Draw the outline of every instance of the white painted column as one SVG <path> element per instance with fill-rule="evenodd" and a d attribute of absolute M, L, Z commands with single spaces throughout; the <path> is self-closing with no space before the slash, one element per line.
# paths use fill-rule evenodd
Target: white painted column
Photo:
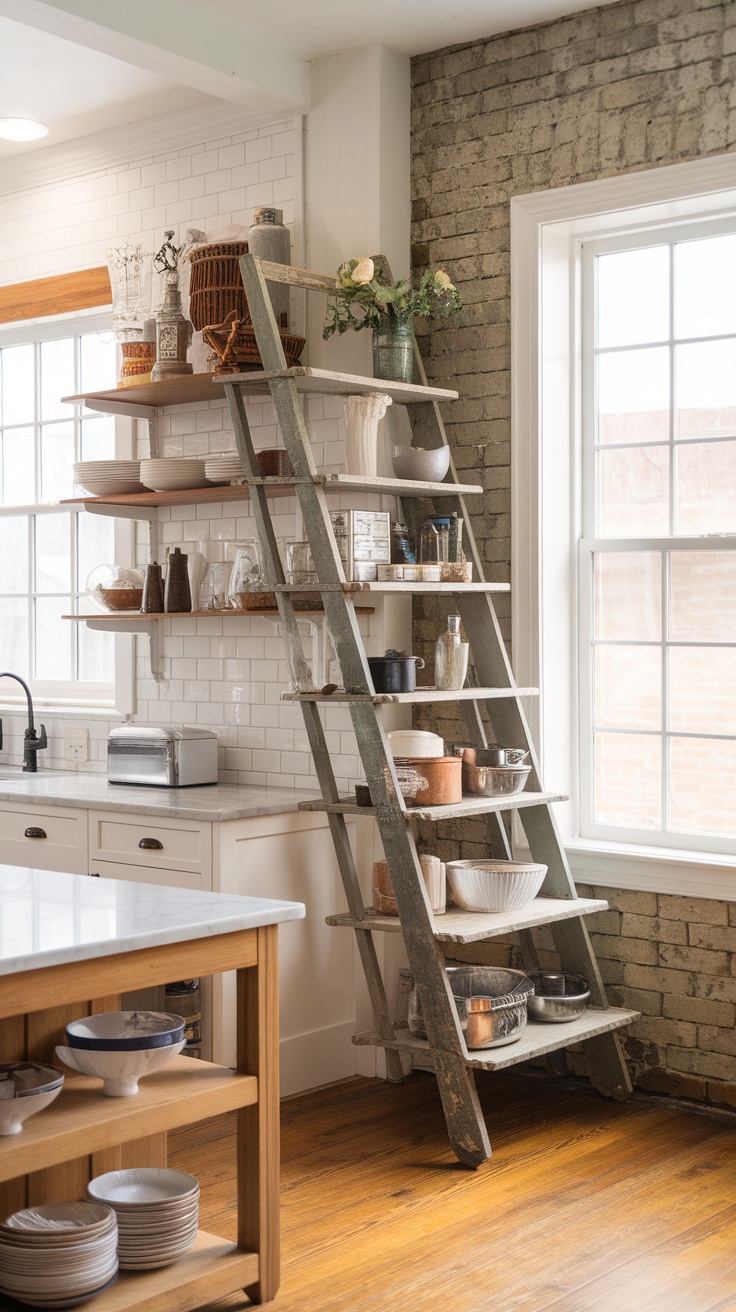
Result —
<path fill-rule="evenodd" d="M 376 44 L 314 61 L 311 70 L 311 107 L 305 121 L 305 223 L 307 267 L 331 274 L 343 260 L 381 253 L 387 257 L 394 279 L 410 276 L 410 58 Z M 310 293 L 307 297 L 308 358 L 310 365 L 366 375 L 372 374 L 370 329 L 321 340 L 326 298 Z M 411 600 L 387 597 L 371 622 L 377 651 L 389 646 L 408 647 L 411 641 Z M 361 821 L 357 826 L 358 861 L 365 898 L 370 904 L 372 863 L 383 856 L 375 824 Z M 376 935 L 378 951 L 391 1006 L 395 1006 L 399 967 L 405 962 L 401 935 Z M 403 423 L 408 425 L 404 407 L 393 405 L 381 422 L 383 458 L 378 473 L 393 473 L 385 455 Z M 372 1015 L 357 951 L 354 956 L 356 1029 L 372 1029 Z M 355 1047 L 356 1072 L 365 1075 L 386 1074 L 382 1051 Z M 407 722 L 404 707 L 397 722 Z M 384 723 L 391 728 L 391 720 L 384 712 Z"/>

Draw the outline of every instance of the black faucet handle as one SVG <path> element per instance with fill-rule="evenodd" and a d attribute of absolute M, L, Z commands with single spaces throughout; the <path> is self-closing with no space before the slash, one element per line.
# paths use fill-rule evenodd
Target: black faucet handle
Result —
<path fill-rule="evenodd" d="M 48 743 L 45 726 L 42 723 L 39 727 L 40 731 L 38 733 L 30 728 L 26 729 L 24 736 L 24 751 L 37 752 L 47 747 Z"/>

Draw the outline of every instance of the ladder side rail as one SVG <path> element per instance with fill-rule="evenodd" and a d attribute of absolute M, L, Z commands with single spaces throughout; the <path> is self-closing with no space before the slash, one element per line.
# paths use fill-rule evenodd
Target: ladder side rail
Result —
<path fill-rule="evenodd" d="M 364 931 L 355 935 L 365 974 L 377 1031 L 383 1038 L 391 1039 L 393 1035 L 387 1000 L 372 936 Z M 318 709 L 314 703 L 302 703 L 302 711 L 323 798 L 327 801 L 337 801 L 339 794 L 330 762 Z M 330 815 L 329 822 L 337 859 L 350 910 L 364 918 L 364 907 L 344 818 L 340 815 Z M 291 595 L 278 592 L 277 597 L 291 672 L 303 688 L 312 682 L 311 670 L 305 657 Z M 279 556 L 265 489 L 260 486 L 250 486 L 257 531 L 270 567 L 270 582 L 284 583 L 283 567 Z M 242 393 L 237 386 L 229 386 L 227 392 L 237 445 L 245 473 L 255 478 L 259 472 Z M 387 1074 L 392 1082 L 403 1080 L 403 1069 L 398 1051 L 386 1050 Z"/>
<path fill-rule="evenodd" d="M 475 1167 L 490 1156 L 490 1147 L 458 1016 L 444 966 L 444 959 L 434 934 L 433 918 L 413 838 L 406 821 L 404 801 L 399 791 L 392 757 L 382 725 L 371 703 L 350 703 L 350 709 L 393 882 L 408 953 L 423 1008 L 429 1041 L 445 1074 L 439 1081 L 450 1136 L 459 1159 Z M 345 686 L 372 693 L 373 688 L 353 605 L 341 588 L 345 580 L 323 489 L 311 483 L 298 485 L 297 491 L 319 582 L 340 589 L 321 592 Z M 283 368 L 283 354 L 262 268 L 254 257 L 243 256 L 240 265 L 258 346 L 265 369 Z M 269 385 L 284 442 L 296 475 L 310 477 L 315 471 L 306 426 L 293 379 L 270 379 Z"/>

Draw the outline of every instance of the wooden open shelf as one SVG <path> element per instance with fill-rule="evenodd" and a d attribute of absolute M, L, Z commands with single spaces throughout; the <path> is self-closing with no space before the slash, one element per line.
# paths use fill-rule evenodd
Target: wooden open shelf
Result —
<path fill-rule="evenodd" d="M 131 1098 L 110 1098 L 102 1096 L 99 1079 L 73 1074 L 64 1066 L 65 1082 L 61 1094 L 50 1106 L 27 1121 L 20 1135 L 0 1138 L 0 1182 L 34 1171 L 41 1157 L 46 1166 L 54 1166 L 75 1157 L 82 1143 L 88 1153 L 157 1133 L 164 1129 L 175 1128 L 221 1113 L 256 1104 L 258 1096 L 257 1081 L 254 1076 L 236 1075 L 229 1068 L 178 1056 L 164 1069 L 141 1080 L 138 1094 Z"/>
<path fill-rule="evenodd" d="M 200 1230 L 191 1250 L 169 1266 L 149 1271 L 121 1271 L 115 1283 L 95 1297 L 90 1305 L 97 1312 L 189 1312 L 253 1284 L 258 1279 L 259 1267 L 258 1254 L 239 1248 L 236 1244 Z M 0 1295 L 0 1312 L 22 1312 L 27 1306 Z"/>
<path fill-rule="evenodd" d="M 606 910 L 608 903 L 604 900 L 576 898 L 567 900 L 557 898 L 537 897 L 523 909 L 491 913 L 474 913 L 451 907 L 445 914 L 434 916 L 436 938 L 438 942 L 464 944 L 483 941 L 537 926 Z M 403 932 L 399 917 L 380 914 L 368 907 L 365 917 L 358 919 L 347 913 L 334 914 L 326 918 L 327 925 L 382 932 Z"/>
<path fill-rule="evenodd" d="M 547 792 L 534 793 L 525 791 L 512 796 L 495 798 L 468 796 L 459 803 L 437 806 L 413 806 L 405 811 L 406 819 L 441 821 L 543 805 L 568 800 L 566 795 Z M 358 806 L 353 798 L 347 797 L 331 804 L 320 800 L 299 803 L 299 810 L 323 812 L 329 814 L 348 814 L 369 817 L 376 813 L 373 807 Z"/>
<path fill-rule="evenodd" d="M 495 1049 L 472 1050 L 466 1058 L 466 1064 L 471 1068 L 490 1071 L 501 1070 L 631 1024 L 641 1013 L 618 1008 L 588 1008 L 584 1015 L 573 1021 L 560 1024 L 551 1024 L 529 1021 L 518 1041 Z M 407 1029 L 396 1030 L 394 1041 L 384 1040 L 372 1032 L 353 1035 L 353 1042 L 360 1046 L 380 1046 L 423 1057 L 426 1064 L 433 1057 L 428 1041 L 417 1038 Z"/>
<path fill-rule="evenodd" d="M 368 478 L 354 474 L 316 474 L 311 480 L 294 477 L 268 477 L 249 480 L 250 485 L 264 487 L 267 494 L 277 497 L 295 496 L 298 486 L 311 483 L 329 493 L 369 493 L 390 495 L 400 497 L 435 497 L 482 494 L 483 488 L 478 484 L 436 483 L 385 477 Z M 99 505 L 151 508 L 173 505 L 242 501 L 250 498 L 249 483 L 212 485 L 205 487 L 163 492 L 147 491 L 135 493 L 94 496 L 87 495 L 64 500 L 61 504 L 80 504 L 93 507 Z"/>
<path fill-rule="evenodd" d="M 156 408 L 225 398 L 225 385 L 236 384 L 245 395 L 271 396 L 269 382 L 284 379 L 294 379 L 298 392 L 334 395 L 388 394 L 397 405 L 457 399 L 458 391 L 428 387 L 299 366 L 281 371 L 256 370 L 233 375 L 191 374 L 165 380 L 64 397 L 64 402 L 88 405 L 95 410 L 104 410 L 105 401 L 114 404 L 116 409 L 131 406 Z"/>
<path fill-rule="evenodd" d="M 280 615 L 277 608 L 258 608 L 247 610 L 239 610 L 231 609 L 219 611 L 148 613 L 126 611 L 89 614 L 61 615 L 62 620 L 78 622 L 98 622 L 124 625 L 126 621 L 136 623 L 143 621 L 190 619 L 205 620 L 219 618 L 236 619 L 243 616 L 250 617 L 271 617 Z M 299 619 L 325 615 L 323 609 L 297 610 L 296 614 Z M 375 607 L 355 606 L 355 614 L 375 614 Z"/>

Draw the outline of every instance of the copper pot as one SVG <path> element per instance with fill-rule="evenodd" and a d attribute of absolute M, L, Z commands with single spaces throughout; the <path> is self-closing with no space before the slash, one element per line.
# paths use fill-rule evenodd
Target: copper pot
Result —
<path fill-rule="evenodd" d="M 462 800 L 462 758 L 450 756 L 422 758 L 414 757 L 396 759 L 396 764 L 406 764 L 418 770 L 427 781 L 427 786 L 416 793 L 414 806 L 448 805 L 458 803 Z"/>

